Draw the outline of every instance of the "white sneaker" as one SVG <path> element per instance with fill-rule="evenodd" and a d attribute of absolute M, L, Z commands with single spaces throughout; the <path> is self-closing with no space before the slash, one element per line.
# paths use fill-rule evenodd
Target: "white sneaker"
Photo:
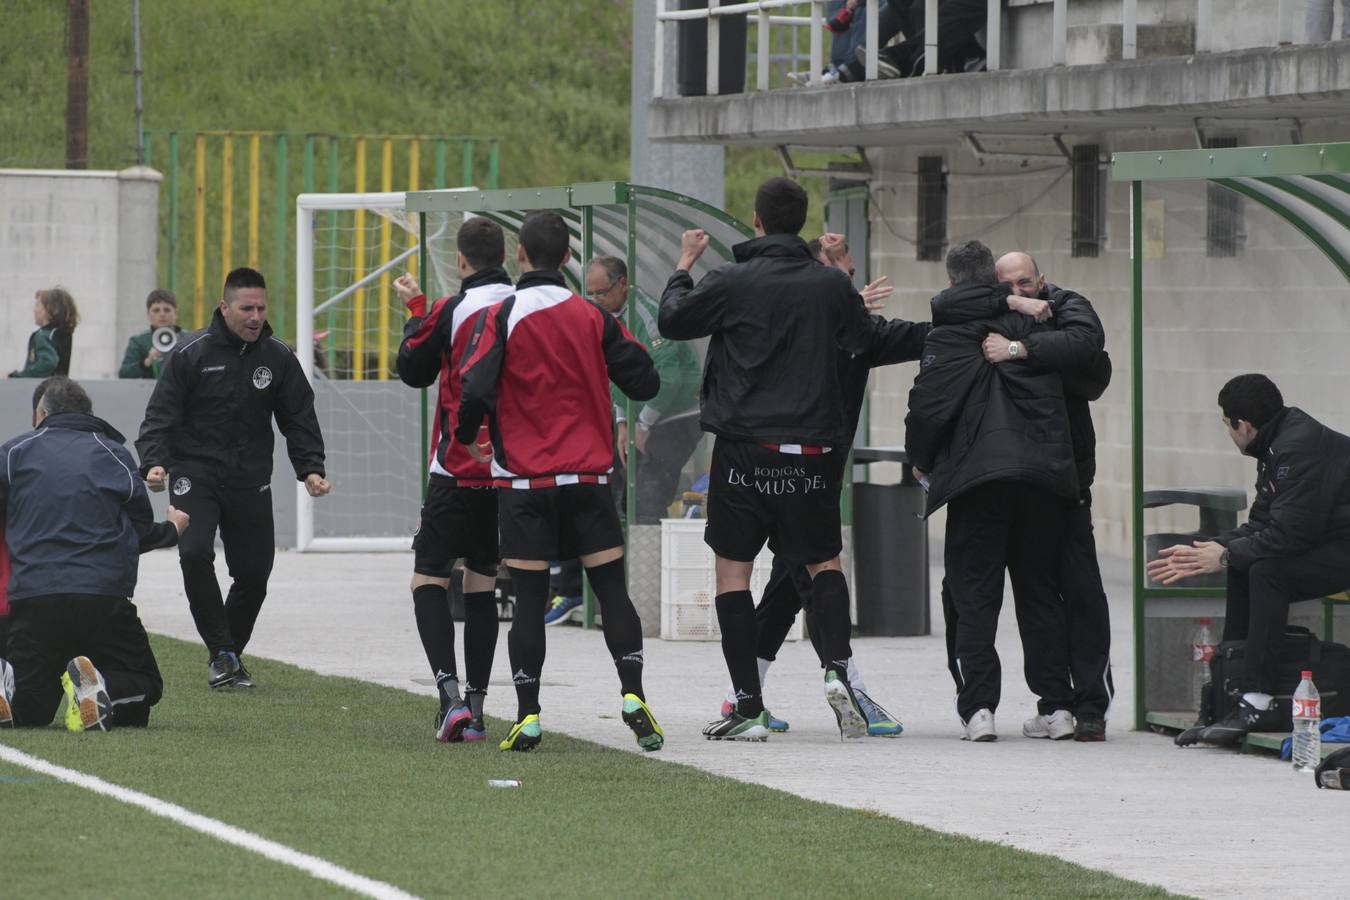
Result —
<path fill-rule="evenodd" d="M 5 660 L 0 658 L 0 728 L 8 728 L 13 726 L 12 702 L 15 690 L 15 680 L 13 667 Z"/>
<path fill-rule="evenodd" d="M 991 742 L 997 740 L 994 715 L 988 708 L 983 708 L 976 711 L 964 725 L 965 733 L 962 739 L 974 742 Z"/>
<path fill-rule="evenodd" d="M 1051 740 L 1064 740 L 1074 737 L 1074 723 L 1072 714 L 1068 710 L 1060 709 L 1054 711 L 1049 715 L 1038 715 L 1025 720 L 1023 727 L 1023 733 L 1026 738 L 1047 738 Z"/>

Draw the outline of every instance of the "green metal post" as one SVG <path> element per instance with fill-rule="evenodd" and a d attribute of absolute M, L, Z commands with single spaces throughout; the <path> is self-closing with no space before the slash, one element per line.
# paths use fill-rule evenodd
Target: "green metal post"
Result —
<path fill-rule="evenodd" d="M 584 264 L 593 256 L 593 206 L 587 205 L 581 208 L 582 251 L 583 259 L 583 280 L 584 278 Z M 584 629 L 594 629 L 595 623 L 596 599 L 590 583 L 583 570 L 583 593 L 582 624 Z M 629 516 L 625 515 L 624 525 L 626 538 Z"/>
<path fill-rule="evenodd" d="M 439 296 L 435 291 L 440 291 L 440 286 L 433 283 L 433 273 L 430 267 L 430 257 L 426 239 L 427 231 L 427 213 L 419 213 L 419 270 L 422 274 L 424 294 L 429 297 Z M 420 417 L 421 425 L 420 432 L 421 462 L 419 467 L 420 471 L 422 494 L 425 499 L 428 484 L 429 458 L 429 447 L 428 392 L 425 388 L 420 391 Z"/>
<path fill-rule="evenodd" d="M 288 298 L 286 292 L 286 279 L 288 255 L 287 248 L 287 227 L 289 200 L 289 194 L 287 186 L 287 135 L 283 132 L 277 136 L 277 180 L 278 186 L 276 224 L 276 248 L 274 268 L 274 276 L 276 287 L 274 295 L 278 298 L 277 309 L 277 333 L 284 342 L 286 331 Z M 298 348 L 301 353 L 312 352 L 309 348 Z"/>
<path fill-rule="evenodd" d="M 489 159 L 488 188 L 495 191 L 498 187 L 499 165 L 499 143 L 494 139 L 490 144 L 489 149 Z"/>
<path fill-rule="evenodd" d="M 168 236 L 167 289 L 176 295 L 177 249 L 179 228 L 178 215 L 178 136 L 176 131 L 171 131 L 169 137 L 169 223 Z"/>
<path fill-rule="evenodd" d="M 1142 181 L 1134 180 L 1131 184 L 1132 348 L 1132 488 L 1133 548 L 1132 561 L 1134 656 L 1135 730 L 1146 728 L 1146 683 L 1144 631 L 1145 624 L 1144 593 L 1146 586 L 1141 572 L 1144 560 L 1143 509 L 1144 457 L 1143 414 L 1143 296 Z"/>
<path fill-rule="evenodd" d="M 337 232 L 337 212 L 332 210 L 329 214 L 329 243 L 328 250 L 329 260 L 328 271 L 329 275 L 326 299 L 335 295 L 337 291 L 336 280 L 338 247 Z M 336 376 L 337 309 L 335 305 L 329 307 L 326 321 L 328 336 L 326 343 L 327 351 L 327 368 L 331 378 Z M 329 166 L 328 191 L 334 193 L 338 192 L 339 182 L 339 148 L 337 136 L 331 136 L 329 140 Z"/>
<path fill-rule="evenodd" d="M 446 177 L 447 153 L 446 142 L 443 140 L 439 140 L 436 145 L 435 164 L 435 188 L 442 189 L 446 187 Z"/>
<path fill-rule="evenodd" d="M 474 182 L 474 141 L 471 139 L 466 139 L 463 144 L 462 157 L 462 165 L 461 186 L 471 186 Z"/>

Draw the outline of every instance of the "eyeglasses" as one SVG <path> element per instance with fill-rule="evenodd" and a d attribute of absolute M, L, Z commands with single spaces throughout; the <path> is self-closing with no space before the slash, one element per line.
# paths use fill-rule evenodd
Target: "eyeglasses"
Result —
<path fill-rule="evenodd" d="M 589 292 L 589 296 L 595 299 L 601 299 L 614 289 L 619 282 L 624 280 L 622 276 L 611 280 L 604 288 L 593 290 Z"/>

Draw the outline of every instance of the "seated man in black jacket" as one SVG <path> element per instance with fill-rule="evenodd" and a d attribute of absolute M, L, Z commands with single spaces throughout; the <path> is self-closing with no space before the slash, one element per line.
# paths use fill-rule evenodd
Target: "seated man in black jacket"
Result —
<path fill-rule="evenodd" d="M 1146 568 L 1149 577 L 1166 585 L 1194 575 L 1227 571 L 1227 598 L 1223 641 L 1246 640 L 1243 676 L 1234 690 L 1242 695 L 1230 715 L 1208 727 L 1188 729 L 1176 741 L 1182 747 L 1197 740 L 1220 744 L 1239 743 L 1248 732 L 1274 729 L 1281 718 L 1274 705 L 1274 694 L 1294 691 L 1297 685 L 1277 683 L 1279 637 L 1287 623 L 1290 603 L 1338 592 L 1350 585 L 1350 438 L 1321 424 L 1298 408 L 1286 407 L 1279 389 L 1263 374 L 1243 374 L 1228 381 L 1217 396 L 1229 437 L 1243 454 L 1257 459 L 1256 497 L 1247 522 L 1219 539 L 1166 548 Z"/>
<path fill-rule="evenodd" d="M 1009 285 L 996 283 L 992 253 L 976 240 L 954 245 L 946 260 L 952 287 L 933 298 L 934 324 L 909 401 L 906 423 L 906 454 L 915 468 L 929 479 L 928 515 L 949 503 L 944 561 L 951 604 L 945 604 L 951 669 L 958 688 L 957 708 L 969 741 L 995 741 L 994 715 L 1000 696 L 1001 670 L 994 640 L 1002 600 L 1004 568 L 1011 574 L 1024 647 L 1027 683 L 1039 697 L 1038 710 L 1043 716 L 1072 706 L 1072 691 L 1068 677 L 1066 618 L 1058 583 L 1059 552 L 1070 507 L 1079 496 L 1062 383 L 1059 374 L 1021 366 L 992 366 L 984 359 L 983 344 L 990 332 L 1008 337 L 1012 356 L 1017 358 L 1027 337 L 1050 328 L 1027 316 L 1007 311 L 992 318 L 968 318 L 968 309 L 987 303 L 992 310 L 1009 295 Z"/>
<path fill-rule="evenodd" d="M 73 731 L 147 725 L 150 709 L 162 696 L 162 681 L 145 632 L 130 598 L 136 586 L 139 552 L 174 545 L 189 520 L 186 514 L 169 507 L 169 522 L 155 524 L 146 491 L 120 433 L 93 415 L 89 397 L 76 382 L 55 376 L 40 384 L 33 414 L 34 431 L 8 441 L 0 450 L 9 463 L 0 472 L 0 499 L 12 561 L 10 593 L 12 623 L 6 659 L 0 659 L 0 726 L 45 726 L 52 721 L 64 691 L 67 698 L 66 726 Z"/>

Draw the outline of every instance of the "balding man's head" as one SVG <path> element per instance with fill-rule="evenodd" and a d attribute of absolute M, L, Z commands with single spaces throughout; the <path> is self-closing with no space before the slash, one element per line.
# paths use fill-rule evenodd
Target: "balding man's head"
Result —
<path fill-rule="evenodd" d="M 1004 255 L 997 260 L 995 268 L 998 281 L 1011 284 L 1014 292 L 1018 296 L 1034 298 L 1039 296 L 1045 285 L 1045 280 L 1034 259 L 1024 252 L 1014 251 Z"/>

